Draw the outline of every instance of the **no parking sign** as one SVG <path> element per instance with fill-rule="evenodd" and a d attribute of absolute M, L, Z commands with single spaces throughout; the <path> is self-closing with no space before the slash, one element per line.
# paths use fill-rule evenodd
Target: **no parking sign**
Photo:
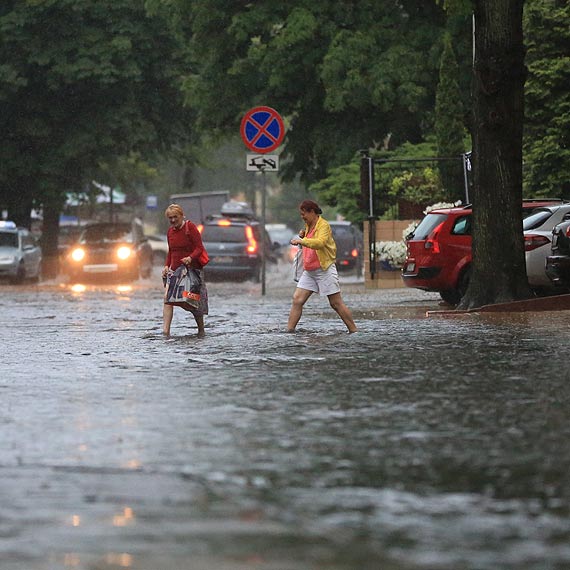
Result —
<path fill-rule="evenodd" d="M 281 143 L 285 135 L 285 131 L 283 121 L 279 113 L 270 107 L 264 106 L 259 106 L 248 111 L 241 121 L 240 133 L 243 141 L 247 148 L 254 152 L 263 154 L 268 153 L 276 149 Z"/>

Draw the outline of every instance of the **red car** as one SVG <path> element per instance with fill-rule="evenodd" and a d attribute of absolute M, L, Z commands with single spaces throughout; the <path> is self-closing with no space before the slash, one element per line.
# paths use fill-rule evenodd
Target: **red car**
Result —
<path fill-rule="evenodd" d="M 438 292 L 444 301 L 453 305 L 459 303 L 467 288 L 470 278 L 472 255 L 472 214 L 471 205 L 461 207 L 433 210 L 426 215 L 407 240 L 407 254 L 402 273 L 404 284 L 409 287 Z M 528 200 L 523 202 L 523 218 L 537 207 L 561 203 L 561 200 Z"/>

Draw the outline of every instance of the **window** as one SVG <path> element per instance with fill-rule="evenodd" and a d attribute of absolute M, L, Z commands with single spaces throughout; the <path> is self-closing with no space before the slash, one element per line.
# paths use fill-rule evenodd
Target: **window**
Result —
<path fill-rule="evenodd" d="M 0 232 L 0 246 L 5 247 L 13 247 L 18 248 L 18 238 L 16 232 Z"/>
<path fill-rule="evenodd" d="M 414 231 L 411 240 L 425 240 L 434 229 L 440 224 L 444 222 L 447 218 L 447 214 L 430 214 L 432 213 L 426 215 Z"/>
<path fill-rule="evenodd" d="M 455 222 L 452 229 L 451 234 L 454 235 L 471 235 L 472 215 L 464 216 L 458 218 Z"/>

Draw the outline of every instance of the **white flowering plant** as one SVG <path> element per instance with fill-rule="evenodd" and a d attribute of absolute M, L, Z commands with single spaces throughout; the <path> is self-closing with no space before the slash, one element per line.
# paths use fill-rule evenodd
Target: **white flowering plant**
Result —
<path fill-rule="evenodd" d="M 406 256 L 406 244 L 402 241 L 398 242 L 394 241 L 381 241 L 375 243 L 376 260 L 382 262 L 387 262 L 392 268 L 400 268 L 403 266 Z"/>

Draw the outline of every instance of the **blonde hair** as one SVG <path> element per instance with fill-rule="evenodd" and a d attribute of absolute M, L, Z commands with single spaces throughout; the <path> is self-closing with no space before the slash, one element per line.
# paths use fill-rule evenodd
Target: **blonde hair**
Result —
<path fill-rule="evenodd" d="M 166 208 L 165 212 L 165 216 L 167 216 L 168 218 L 169 212 L 175 214 L 179 215 L 184 216 L 184 212 L 182 208 L 182 207 L 177 204 L 171 204 Z"/>

